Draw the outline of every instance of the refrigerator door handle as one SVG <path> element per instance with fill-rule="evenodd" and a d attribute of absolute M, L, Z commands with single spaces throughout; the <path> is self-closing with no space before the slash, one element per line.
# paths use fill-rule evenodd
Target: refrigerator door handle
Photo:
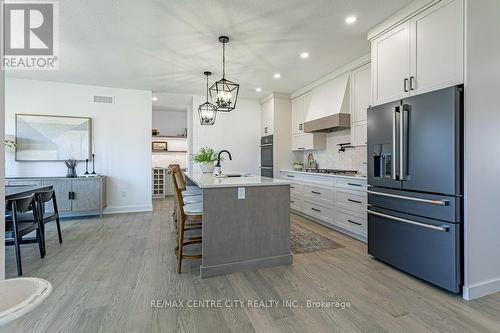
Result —
<path fill-rule="evenodd" d="M 408 119 L 407 115 L 409 107 L 407 104 L 400 106 L 400 112 L 399 133 L 400 137 L 399 138 L 399 179 L 403 181 L 406 180 L 407 172 L 406 162 L 407 154 L 407 146 L 408 148 L 407 139 L 407 119 Z"/>
<path fill-rule="evenodd" d="M 447 206 L 450 204 L 448 200 L 432 200 L 412 197 L 393 194 L 379 192 L 368 190 L 367 189 L 367 193 L 370 194 L 388 197 L 400 199 L 413 201 L 443 206 Z"/>
<path fill-rule="evenodd" d="M 398 151 L 399 153 L 399 142 L 397 132 L 398 124 L 397 119 L 397 115 L 399 112 L 399 106 L 396 106 L 393 111 L 392 126 L 392 147 L 391 168 L 392 168 L 391 173 L 391 178 L 394 180 L 398 180 L 399 172 L 398 164 L 399 162 Z"/>
<path fill-rule="evenodd" d="M 447 232 L 450 230 L 447 226 L 439 226 L 431 225 L 414 221 L 402 218 L 389 215 L 369 210 L 366 210 L 368 214 L 377 216 L 409 224 L 425 228 L 431 229 L 436 231 Z"/>

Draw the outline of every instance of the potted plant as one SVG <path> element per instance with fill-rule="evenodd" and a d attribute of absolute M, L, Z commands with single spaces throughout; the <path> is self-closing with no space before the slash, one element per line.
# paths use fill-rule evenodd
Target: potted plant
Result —
<path fill-rule="evenodd" d="M 213 173 L 214 169 L 215 168 L 214 163 L 217 159 L 217 154 L 212 148 L 206 147 L 202 147 L 198 152 L 198 153 L 193 155 L 194 161 L 199 164 L 201 169 L 203 173 Z"/>

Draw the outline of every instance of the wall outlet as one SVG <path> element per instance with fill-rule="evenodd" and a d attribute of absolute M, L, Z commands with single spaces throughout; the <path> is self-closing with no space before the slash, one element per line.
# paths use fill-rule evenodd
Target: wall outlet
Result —
<path fill-rule="evenodd" d="M 246 196 L 245 189 L 245 187 L 239 187 L 238 190 L 238 200 L 244 200 Z"/>

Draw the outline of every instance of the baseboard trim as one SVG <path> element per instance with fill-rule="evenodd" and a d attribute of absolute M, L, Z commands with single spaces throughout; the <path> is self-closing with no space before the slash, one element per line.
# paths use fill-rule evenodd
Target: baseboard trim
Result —
<path fill-rule="evenodd" d="M 145 205 L 141 206 L 129 206 L 109 207 L 105 208 L 103 214 L 107 215 L 110 214 L 132 213 L 139 212 L 151 212 L 153 209 L 152 205 Z"/>
<path fill-rule="evenodd" d="M 463 286 L 463 298 L 466 300 L 472 300 L 492 294 L 500 292 L 500 278 L 497 278 L 485 281 L 468 286 Z"/>
<path fill-rule="evenodd" d="M 286 265 L 291 265 L 293 261 L 293 257 L 292 254 L 283 255 L 258 259 L 217 265 L 205 266 L 202 265 L 200 268 L 200 274 L 201 278 L 206 278 L 215 276 L 224 275 L 236 272 L 256 270 L 258 269 Z"/>

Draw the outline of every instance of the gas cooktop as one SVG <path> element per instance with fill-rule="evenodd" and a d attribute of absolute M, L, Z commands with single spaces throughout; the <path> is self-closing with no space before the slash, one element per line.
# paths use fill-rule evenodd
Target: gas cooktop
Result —
<path fill-rule="evenodd" d="M 345 175 L 355 175 L 359 172 L 351 170 L 327 169 L 308 169 L 305 171 L 312 173 L 330 174 Z"/>

